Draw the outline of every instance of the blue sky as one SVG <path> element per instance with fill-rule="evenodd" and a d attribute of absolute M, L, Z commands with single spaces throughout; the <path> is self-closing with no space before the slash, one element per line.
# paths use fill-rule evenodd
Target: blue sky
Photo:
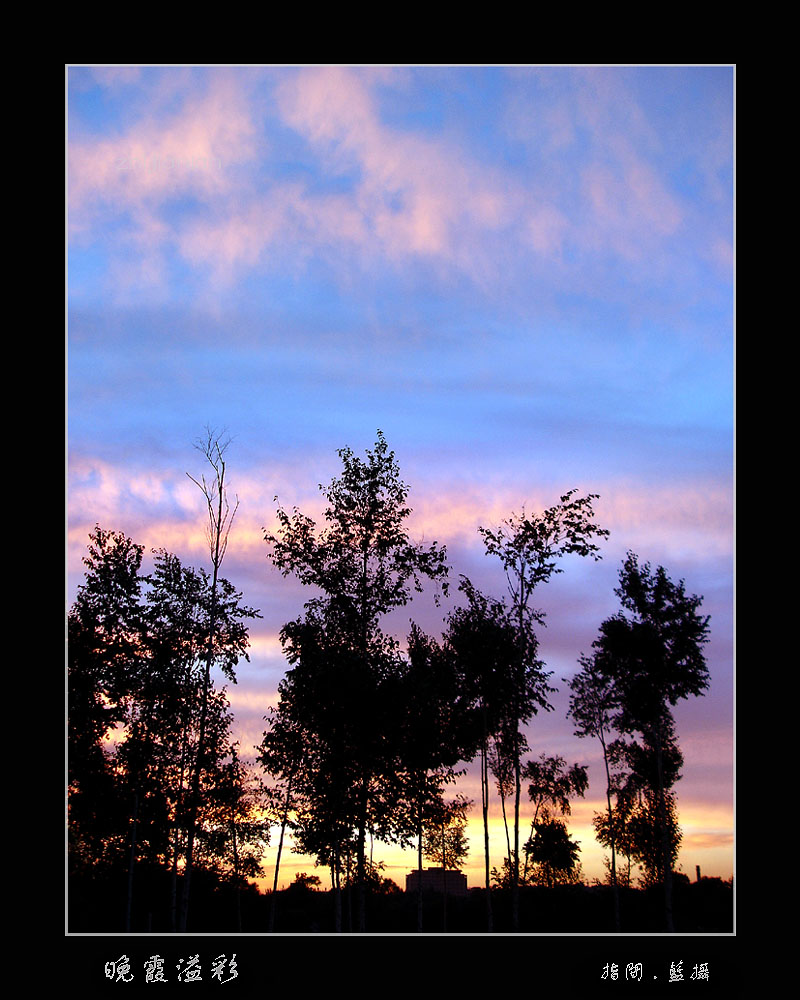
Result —
<path fill-rule="evenodd" d="M 712 623 L 710 695 L 678 710 L 678 726 L 687 761 L 679 791 L 682 816 L 692 818 L 686 864 L 732 865 L 734 196 L 734 73 L 732 67 L 313 66 L 279 67 L 72 67 L 67 72 L 68 386 L 68 602 L 73 598 L 89 533 L 96 521 L 152 548 L 165 546 L 194 566 L 204 563 L 202 498 L 185 474 L 203 471 L 194 443 L 208 425 L 231 433 L 230 480 L 241 501 L 224 572 L 264 614 L 232 699 L 245 747 L 259 738 L 261 717 L 285 667 L 276 638 L 281 624 L 298 613 L 307 594 L 269 569 L 261 529 L 274 518 L 273 496 L 312 514 L 320 510 L 319 486 L 337 473 L 340 446 L 363 452 L 382 429 L 412 490 L 413 531 L 447 545 L 453 570 L 500 594 L 503 578 L 481 551 L 477 525 L 495 525 L 513 510 L 549 507 L 568 489 L 599 493 L 598 518 L 612 532 L 600 564 L 569 563 L 540 596 L 549 617 L 542 648 L 556 679 L 569 674 L 616 603 L 612 587 L 629 548 L 702 595 Z M 531 731 L 533 750 L 588 760 L 594 750 L 574 737 L 559 705 Z M 408 612 L 437 635 L 442 615 L 424 595 Z"/>

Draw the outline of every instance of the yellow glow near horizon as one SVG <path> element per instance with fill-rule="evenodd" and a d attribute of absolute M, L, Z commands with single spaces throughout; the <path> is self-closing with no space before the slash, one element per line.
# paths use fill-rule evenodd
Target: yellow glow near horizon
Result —
<path fill-rule="evenodd" d="M 698 865 L 702 876 L 730 879 L 734 872 L 734 842 L 732 817 L 725 809 L 706 810 L 702 807 L 689 805 L 679 814 L 683 837 L 677 868 L 694 881 Z M 584 884 L 605 880 L 607 873 L 603 863 L 609 853 L 596 841 L 590 815 L 603 809 L 603 802 L 581 803 L 583 818 L 572 816 L 568 822 L 570 837 L 580 843 L 580 860 Z M 375 843 L 372 857 L 375 862 L 384 864 L 383 874 L 404 890 L 406 874 L 417 868 L 418 853 L 415 848 L 402 849 L 394 845 Z M 470 888 L 485 886 L 484 835 L 482 817 L 477 813 L 469 817 L 467 827 L 469 854 L 462 868 Z M 322 889 L 330 888 L 328 868 L 315 868 L 314 859 L 292 852 L 291 839 L 287 837 L 284 843 L 279 872 L 279 889 L 288 886 L 300 871 L 320 877 Z M 490 867 L 500 867 L 506 854 L 506 839 L 502 816 L 489 816 Z M 263 877 L 257 880 L 260 890 L 272 890 L 279 832 L 276 827 L 262 863 Z M 530 820 L 523 817 L 520 832 L 520 842 L 527 838 Z M 423 859 L 423 868 L 430 864 Z"/>

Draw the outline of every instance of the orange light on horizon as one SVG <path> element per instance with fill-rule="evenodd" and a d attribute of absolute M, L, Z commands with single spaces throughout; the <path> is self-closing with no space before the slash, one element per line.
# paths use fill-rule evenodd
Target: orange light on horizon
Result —
<path fill-rule="evenodd" d="M 704 813 L 695 807 L 688 806 L 686 822 L 682 822 L 683 838 L 676 868 L 694 881 L 698 865 L 702 876 L 730 879 L 734 872 L 734 837 L 732 825 L 724 825 L 727 814 L 721 809 Z M 585 822 L 568 822 L 570 837 L 580 843 L 580 859 L 583 883 L 604 882 L 608 876 L 604 861 L 610 853 L 596 841 L 593 828 Z M 478 814 L 469 816 L 467 826 L 468 856 L 460 870 L 466 875 L 469 889 L 485 887 L 484 833 L 482 817 Z M 405 889 L 405 876 L 418 867 L 417 849 L 376 843 L 373 856 L 376 862 L 384 864 L 383 876 L 392 879 L 401 889 Z M 286 888 L 293 880 L 296 873 L 305 872 L 320 877 L 323 889 L 329 886 L 329 869 L 316 867 L 313 858 L 293 852 L 291 839 L 287 836 L 284 842 L 279 874 L 279 888 Z M 505 831 L 501 816 L 489 816 L 490 868 L 500 868 L 507 853 Z M 262 861 L 263 876 L 256 881 L 262 891 L 272 890 L 274 878 L 274 864 L 277 853 L 277 831 Z M 529 829 L 523 820 L 520 831 L 520 843 L 527 838 Z M 600 811 L 603 803 L 587 803 L 595 811 Z M 433 867 L 423 858 L 423 867 Z"/>

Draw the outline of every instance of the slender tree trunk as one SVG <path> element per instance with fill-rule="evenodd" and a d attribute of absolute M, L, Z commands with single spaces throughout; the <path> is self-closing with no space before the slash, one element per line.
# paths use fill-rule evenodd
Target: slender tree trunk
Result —
<path fill-rule="evenodd" d="M 125 921 L 125 931 L 130 932 L 131 928 L 135 859 L 136 852 L 139 799 L 138 790 L 134 790 L 133 805 L 130 829 L 130 845 L 127 884 L 127 891 Z"/>
<path fill-rule="evenodd" d="M 359 823 L 357 841 L 357 931 L 363 934 L 366 930 L 366 873 L 365 869 L 366 851 L 366 824 L 367 792 L 366 785 L 362 788 L 361 809 L 361 818 Z"/>
<path fill-rule="evenodd" d="M 611 798 L 611 789 L 607 786 L 607 805 L 609 820 L 610 847 L 611 851 L 611 876 L 613 893 L 614 909 L 614 923 L 615 931 L 620 932 L 620 915 L 619 892 L 616 865 L 616 858 L 615 837 L 613 823 L 613 814 Z"/>
<path fill-rule="evenodd" d="M 418 820 L 417 824 L 418 844 L 418 872 L 417 895 L 417 933 L 423 932 L 423 904 L 422 881 L 423 849 L 423 808 L 420 797 L 418 808 Z"/>
<path fill-rule="evenodd" d="M 442 823 L 442 858 L 443 880 L 443 931 L 447 933 L 447 865 L 446 828 L 445 820 L 443 816 Z"/>
<path fill-rule="evenodd" d="M 484 830 L 485 878 L 485 885 L 487 920 L 487 929 L 488 933 L 493 933 L 493 918 L 491 894 L 490 864 L 488 813 L 489 784 L 488 773 L 488 757 L 485 730 L 484 731 L 484 738 L 481 750 L 481 779 L 482 807 Z"/>
<path fill-rule="evenodd" d="M 447 933 L 447 907 L 448 901 L 447 878 L 447 870 L 446 866 L 443 870 L 443 931 Z"/>
<path fill-rule="evenodd" d="M 170 926 L 173 933 L 177 932 L 179 915 L 178 902 L 178 873 L 181 850 L 181 837 L 180 833 L 184 807 L 184 784 L 186 776 L 186 755 L 188 740 L 188 722 L 186 706 L 184 712 L 182 720 L 183 727 L 181 738 L 178 778 L 175 800 L 175 807 L 173 827 L 173 848 L 172 871 L 170 883 Z"/>
<path fill-rule="evenodd" d="M 366 929 L 366 893 L 365 876 L 366 831 L 369 800 L 369 777 L 362 774 L 359 805 L 360 818 L 357 834 L 356 876 L 357 880 L 357 932 L 364 933 Z M 366 675 L 370 675 L 369 638 L 369 624 L 368 603 L 369 587 L 368 566 L 370 538 L 366 537 L 363 544 L 361 578 L 361 621 L 360 650 Z"/>
<path fill-rule="evenodd" d="M 238 933 L 242 933 L 241 898 L 241 889 L 239 875 L 239 866 L 237 836 L 235 813 L 234 807 L 232 802 L 230 810 L 230 826 L 232 842 L 236 900 L 236 924 Z"/>
<path fill-rule="evenodd" d="M 512 857 L 511 840 L 505 802 L 505 794 L 503 790 L 503 783 L 501 780 L 500 785 L 500 792 L 501 808 L 503 819 L 507 848 L 507 855 L 510 866 Z"/>
<path fill-rule="evenodd" d="M 197 753 L 191 791 L 185 869 L 181 905 L 180 928 L 184 933 L 187 928 L 190 888 L 193 863 L 195 836 L 199 806 L 201 778 L 205 763 L 205 743 L 211 667 L 216 624 L 216 603 L 218 572 L 217 564 L 219 540 L 217 538 L 217 552 L 214 560 L 211 597 L 211 609 L 206 660 L 201 695 L 201 706 L 198 736 Z"/>
<path fill-rule="evenodd" d="M 215 471 L 216 479 L 214 488 L 207 486 L 204 479 L 202 485 L 193 480 L 201 489 L 207 501 L 209 514 L 212 572 L 211 603 L 205 669 L 202 691 L 196 765 L 192 786 L 184 882 L 181 903 L 180 928 L 184 933 L 187 928 L 190 888 L 202 772 L 205 765 L 205 734 L 211 669 L 215 641 L 218 585 L 219 571 L 227 545 L 228 533 L 233 519 L 227 507 L 225 484 L 225 463 L 222 458 L 225 447 L 220 445 L 219 438 L 214 442 L 210 436 L 204 452 Z M 216 490 L 216 515 L 213 509 L 214 490 Z"/>
<path fill-rule="evenodd" d="M 663 746 L 662 727 L 660 721 L 657 732 L 657 751 L 656 755 L 658 780 L 658 810 L 661 840 L 662 865 L 664 884 L 665 928 L 668 933 L 673 933 L 674 929 L 672 905 L 672 860 L 670 846 L 670 835 L 667 822 L 667 815 L 663 771 Z"/>
<path fill-rule="evenodd" d="M 348 932 L 352 932 L 353 928 L 353 916 L 352 897 L 353 893 L 352 886 L 353 881 L 352 876 L 352 865 L 351 848 L 348 843 L 346 859 L 346 891 L 347 923 Z"/>
<path fill-rule="evenodd" d="M 277 898 L 279 870 L 285 833 L 288 822 L 288 816 L 291 797 L 291 780 L 290 778 L 287 788 L 283 811 L 281 821 L 280 833 L 277 852 L 275 869 L 273 881 L 273 885 L 268 922 L 268 933 L 274 932 L 276 902 Z"/>
<path fill-rule="evenodd" d="M 342 909 L 341 876 L 341 861 L 338 849 L 334 849 L 333 858 L 331 868 L 331 878 L 334 909 L 334 932 L 341 935 L 342 929 Z"/>
<path fill-rule="evenodd" d="M 521 704 L 518 700 L 514 712 L 515 731 L 513 748 L 515 789 L 514 810 L 514 847 L 512 867 L 512 930 L 519 931 L 519 835 L 521 794 L 521 739 L 520 726 Z M 519 673 L 516 696 L 517 700 L 526 686 L 526 642 L 523 646 L 523 637 L 525 633 L 525 613 L 530 593 L 526 593 L 524 571 L 520 568 L 519 581 L 519 637 L 520 661 L 518 665 Z"/>
<path fill-rule="evenodd" d="M 174 827 L 173 842 L 173 854 L 171 866 L 170 887 L 170 926 L 173 933 L 177 932 L 177 918 L 178 914 L 177 907 L 178 893 L 177 889 L 178 881 L 178 873 L 179 853 L 180 849 L 179 842 L 179 832 L 177 822 Z"/>
<path fill-rule="evenodd" d="M 616 932 L 620 932 L 620 913 L 619 890 L 616 865 L 616 838 L 611 796 L 612 792 L 612 784 L 607 749 L 602 725 L 599 725 L 598 731 L 602 749 L 607 782 L 606 790 L 611 857 L 611 877 L 613 893 L 614 913 L 614 927 Z"/>
<path fill-rule="evenodd" d="M 517 932 L 519 928 L 519 833 L 521 786 L 521 769 L 518 745 L 515 749 L 515 758 L 514 762 L 515 774 L 514 830 L 513 870 L 512 889 L 512 929 Z"/>
<path fill-rule="evenodd" d="M 126 931 L 130 931 L 131 927 L 136 859 L 136 851 L 138 840 L 138 820 L 141 802 L 142 772 L 142 759 L 146 763 L 152 751 L 152 741 L 149 736 L 149 709 L 145 709 L 138 723 L 134 727 L 134 750 L 131 760 L 131 769 L 134 787 L 130 828 L 130 845 L 128 866 L 125 926 Z M 145 702 L 152 696 L 145 687 Z"/>
<path fill-rule="evenodd" d="M 535 826 L 538 815 L 539 804 L 537 800 L 535 804 L 534 813 L 531 822 L 530 831 L 528 840 L 532 842 L 535 832 Z M 529 867 L 529 852 L 526 850 L 524 867 L 523 872 L 523 879 L 527 882 Z"/>

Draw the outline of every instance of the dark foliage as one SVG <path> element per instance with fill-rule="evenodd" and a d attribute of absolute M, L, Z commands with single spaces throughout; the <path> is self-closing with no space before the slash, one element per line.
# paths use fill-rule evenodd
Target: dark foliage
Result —
<path fill-rule="evenodd" d="M 225 496 L 224 444 L 210 436 L 203 448 L 216 476 L 198 483 L 208 502 L 212 573 L 190 569 L 161 549 L 151 576 L 140 576 L 143 549 L 122 534 L 95 529 L 86 561 L 88 573 L 68 618 L 69 926 L 70 932 L 315 933 L 515 933 L 661 933 L 664 924 L 681 934 L 732 931 L 732 886 L 717 879 L 690 880 L 674 871 L 681 836 L 674 792 L 683 762 L 671 711 L 678 701 L 706 691 L 708 620 L 697 613 L 702 601 L 629 552 L 617 591 L 623 610 L 602 623 L 593 654 L 570 684 L 576 735 L 601 739 L 606 770 L 608 810 L 594 821 L 599 842 L 643 866 L 645 887 L 582 885 L 579 850 L 562 819 L 588 786 L 587 767 L 544 754 L 528 763 L 525 727 L 539 711 L 550 711 L 550 688 L 536 633 L 545 616 L 530 605 L 533 590 L 558 572 L 564 555 L 599 557 L 598 542 L 609 534 L 594 524 L 593 495 L 576 499 L 573 490 L 540 517 L 514 516 L 495 531 L 480 529 L 487 553 L 501 559 L 509 584 L 509 601 L 487 597 L 462 576 L 464 604 L 449 613 L 440 642 L 412 624 L 406 651 L 381 628 L 384 616 L 406 605 L 426 580 L 446 595 L 449 570 L 443 546 L 414 544 L 406 530 L 408 490 L 381 433 L 365 461 L 342 448 L 342 475 L 322 490 L 328 502 L 321 527 L 297 511 L 278 510 L 277 533 L 265 532 L 272 564 L 315 590 L 300 616 L 284 625 L 281 636 L 288 667 L 258 755 L 271 788 L 257 786 L 230 735 L 232 716 L 225 689 L 215 687 L 212 666 L 232 683 L 249 643 L 247 619 L 261 617 L 219 573 L 233 515 Z M 486 885 L 463 896 L 401 891 L 366 850 L 372 841 L 411 846 L 445 866 L 459 867 L 465 850 L 459 827 L 471 802 L 443 799 L 460 766 L 480 759 Z M 324 879 L 303 872 L 288 889 L 262 894 L 254 884 L 270 823 L 292 833 L 295 847 L 329 870 Z M 491 770 L 506 819 L 507 856 L 490 889 L 488 813 Z M 520 810 L 524 785 L 534 809 L 529 838 L 520 845 Z M 513 802 L 513 843 L 505 802 Z"/>

